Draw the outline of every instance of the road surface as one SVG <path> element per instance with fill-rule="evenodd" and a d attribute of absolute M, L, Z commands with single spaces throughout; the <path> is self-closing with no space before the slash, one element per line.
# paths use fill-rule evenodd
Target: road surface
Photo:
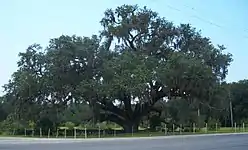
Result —
<path fill-rule="evenodd" d="M 63 139 L 38 139 L 4 138 L 0 138 L 0 150 L 248 150 L 248 134 L 233 134 L 229 135 L 225 135 L 189 136 L 183 136 L 161 137 L 138 138 L 128 139 L 91 139 L 87 140 L 79 139 L 75 140 L 73 139 L 69 140 Z"/>

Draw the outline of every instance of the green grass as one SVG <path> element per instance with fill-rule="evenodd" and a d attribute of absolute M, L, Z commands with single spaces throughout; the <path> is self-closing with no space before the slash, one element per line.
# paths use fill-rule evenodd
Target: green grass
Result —
<path fill-rule="evenodd" d="M 206 129 L 202 129 L 196 132 L 169 132 L 166 134 L 167 136 L 174 135 L 186 135 L 201 134 L 205 134 L 222 133 L 233 133 L 248 132 L 248 129 L 245 130 L 241 128 L 236 128 L 236 132 L 234 128 L 220 128 L 216 131 L 217 130 L 208 130 L 206 133 Z M 106 135 L 101 134 L 100 138 L 110 138 L 117 137 L 115 138 L 126 137 L 141 137 L 158 136 L 165 136 L 165 133 L 163 132 L 144 132 L 143 130 L 143 132 L 123 134 L 104 134 Z M 5 137 L 34 137 L 38 138 L 41 136 L 37 135 L 32 136 L 30 135 L 25 136 L 23 135 L 14 135 L 2 134 L 0 136 Z M 99 136 L 98 134 L 92 135 L 88 134 L 87 137 L 88 138 L 99 138 Z M 66 138 L 73 138 L 75 137 L 71 135 L 67 135 Z M 83 135 L 79 136 L 76 137 L 78 138 L 85 138 L 85 136 Z M 57 138 L 65 138 L 65 136 L 58 136 Z M 48 137 L 47 135 L 43 135 L 42 138 L 46 138 Z M 50 138 L 56 138 L 55 136 L 50 136 Z"/>

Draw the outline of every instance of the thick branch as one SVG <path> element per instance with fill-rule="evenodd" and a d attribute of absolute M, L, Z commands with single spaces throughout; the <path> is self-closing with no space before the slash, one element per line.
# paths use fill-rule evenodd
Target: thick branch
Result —
<path fill-rule="evenodd" d="M 125 93 L 121 99 L 124 103 L 125 113 L 129 119 L 132 119 L 133 115 L 133 111 L 131 105 L 131 96 L 126 94 Z"/>
<path fill-rule="evenodd" d="M 113 114 L 108 114 L 104 113 L 103 115 L 101 112 L 100 117 L 100 122 L 106 121 L 110 121 L 116 123 L 121 126 L 123 126 L 125 124 L 125 120 L 124 120 L 117 116 Z"/>
<path fill-rule="evenodd" d="M 160 84 L 157 81 L 154 86 L 151 82 L 150 85 L 152 88 L 150 94 L 150 101 L 146 102 L 145 103 L 141 105 L 142 104 L 136 104 L 135 110 L 134 112 L 134 117 L 135 115 L 136 119 L 140 119 L 143 116 L 149 113 L 152 109 L 155 103 L 159 101 L 161 98 L 165 97 L 167 93 L 164 86 Z"/>
<path fill-rule="evenodd" d="M 121 118 L 127 118 L 127 117 L 124 111 L 121 109 L 117 107 L 112 103 L 114 102 L 104 102 L 106 103 L 102 102 L 104 103 L 98 103 L 101 109 L 105 111 L 109 112 Z"/>
<path fill-rule="evenodd" d="M 157 109 L 153 107 L 152 107 L 150 111 L 155 112 L 156 112 L 160 115 L 158 116 L 161 116 L 162 111 Z"/>
<path fill-rule="evenodd" d="M 128 46 L 129 43 L 129 47 L 133 49 L 134 50 L 136 50 L 137 49 L 134 44 L 134 40 L 135 41 L 137 37 L 141 35 L 141 33 L 139 33 L 134 36 L 130 33 L 130 32 L 129 30 L 128 35 L 132 38 L 130 39 L 126 39 L 128 43 L 128 44 L 126 43 L 124 43 Z"/>

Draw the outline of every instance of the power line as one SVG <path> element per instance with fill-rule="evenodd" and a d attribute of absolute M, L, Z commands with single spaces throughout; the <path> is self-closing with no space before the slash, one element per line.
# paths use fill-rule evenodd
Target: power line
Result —
<path fill-rule="evenodd" d="M 195 7 L 191 7 L 185 4 L 183 4 L 183 6 L 190 9 L 194 11 L 198 14 L 200 14 L 199 10 L 198 12 L 197 9 Z M 243 31 L 248 33 L 248 29 L 242 29 Z M 218 26 L 220 25 L 214 24 Z"/>
<path fill-rule="evenodd" d="M 215 26 L 220 28 L 224 28 L 223 27 L 219 25 L 208 20 L 207 20 L 195 15 L 193 15 L 189 17 L 193 17 L 196 18 L 202 21 Z M 182 10 L 179 9 L 175 7 L 168 5 L 166 6 L 169 8 L 183 13 Z M 186 7 L 186 6 L 185 5 L 185 7 Z M 184 14 L 185 14 L 185 13 L 184 12 Z"/>
<path fill-rule="evenodd" d="M 217 24 L 210 21 L 204 19 L 200 17 L 194 15 L 194 16 L 191 17 L 197 18 L 197 19 L 212 25 L 218 27 L 219 28 L 223 28 L 223 27 Z"/>
<path fill-rule="evenodd" d="M 223 26 L 220 25 L 211 21 L 205 19 L 201 17 L 194 15 L 189 16 L 197 19 L 201 21 L 211 25 L 217 27 L 221 29 L 228 30 L 228 32 L 232 31 L 234 30 L 229 30 Z M 168 5 L 166 5 L 167 7 L 173 10 L 186 14 L 186 13 L 179 9 L 175 7 Z M 248 36 L 246 35 L 240 35 L 239 33 L 240 37 L 247 39 L 248 39 Z M 195 8 L 191 7 L 185 5 L 184 7 L 186 7 L 190 8 L 198 13 Z M 248 30 L 243 30 L 243 32 L 248 32 Z M 236 31 L 235 33 L 237 34 Z"/>

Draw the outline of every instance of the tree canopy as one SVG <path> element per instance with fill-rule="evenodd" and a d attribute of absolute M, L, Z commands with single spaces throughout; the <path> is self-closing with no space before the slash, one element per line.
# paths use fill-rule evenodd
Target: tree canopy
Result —
<path fill-rule="evenodd" d="M 70 108 L 81 105 L 86 105 L 79 108 L 91 111 L 92 115 L 86 115 L 85 118 L 92 117 L 94 121 L 111 121 L 116 123 L 123 127 L 126 132 L 137 131 L 140 123 L 143 117 L 148 115 L 153 111 L 160 111 L 174 105 L 163 106 L 169 102 L 178 102 L 184 107 L 189 105 L 196 109 L 202 108 L 208 110 L 213 107 L 220 108 L 225 105 L 228 109 L 228 103 L 222 98 L 227 88 L 224 82 L 228 72 L 228 68 L 232 60 L 232 54 L 224 52 L 226 48 L 222 45 L 214 46 L 210 39 L 201 35 L 202 34 L 189 24 L 184 24 L 176 25 L 162 17 L 160 17 L 158 13 L 151 10 L 146 7 L 142 8 L 135 5 L 123 5 L 113 9 L 108 9 L 104 12 L 104 16 L 100 22 L 102 29 L 99 35 L 93 35 L 90 37 L 71 36 L 65 35 L 50 40 L 48 46 L 44 48 L 38 44 L 34 44 L 28 47 L 26 51 L 19 53 L 18 70 L 14 72 L 10 81 L 5 86 L 6 98 L 11 99 L 20 118 L 26 120 L 40 120 L 43 118 L 48 118 L 56 123 L 61 119 L 59 114 Z M 178 113 L 182 107 L 178 108 L 174 107 Z M 239 88 L 237 84 L 231 88 Z M 234 96 L 239 97 L 237 91 Z"/>

